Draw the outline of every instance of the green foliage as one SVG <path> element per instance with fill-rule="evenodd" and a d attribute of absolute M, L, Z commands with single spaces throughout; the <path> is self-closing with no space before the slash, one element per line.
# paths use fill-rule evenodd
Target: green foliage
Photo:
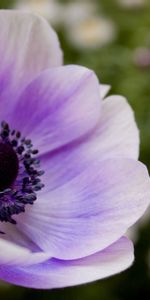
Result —
<path fill-rule="evenodd" d="M 15 0 L 0 0 L 0 9 L 7 9 L 12 8 L 15 2 Z"/>

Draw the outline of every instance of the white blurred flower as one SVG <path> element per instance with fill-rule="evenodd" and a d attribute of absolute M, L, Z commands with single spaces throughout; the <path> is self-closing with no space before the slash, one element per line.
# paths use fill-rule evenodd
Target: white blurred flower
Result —
<path fill-rule="evenodd" d="M 63 8 L 62 7 L 57 1 L 58 0 L 22 0 L 18 1 L 15 8 L 26 11 L 34 13 L 41 15 L 49 21 L 52 25 L 56 25 L 60 23 L 61 21 L 61 12 Z"/>
<path fill-rule="evenodd" d="M 133 8 L 139 8 L 143 6 L 146 2 L 146 0 L 118 0 L 118 2 L 121 6 L 125 8 L 130 8 L 128 9 Z"/>
<path fill-rule="evenodd" d="M 106 19 L 102 17 L 92 15 L 87 17 L 82 19 L 82 18 L 76 22 L 75 21 L 71 23 L 71 21 L 69 26 L 67 26 L 67 32 L 68 38 L 73 45 L 77 48 L 84 48 L 82 49 L 89 48 L 94 48 L 101 47 L 113 41 L 116 36 L 116 28 L 114 24 L 111 20 Z"/>
<path fill-rule="evenodd" d="M 80 49 L 101 47 L 114 40 L 116 33 L 116 28 L 113 22 L 97 15 L 97 10 L 98 8 L 95 0 L 92 1 L 86 0 L 73 1 L 72 3 L 68 4 L 61 4 L 56 0 L 19 0 L 17 4 L 16 8 L 21 10 L 30 11 L 41 15 L 47 19 L 51 24 L 55 26 L 60 25 L 64 28 L 66 36 L 70 42 L 75 47 Z"/>
<path fill-rule="evenodd" d="M 97 6 L 95 1 L 81 0 L 80 1 L 76 1 L 65 5 L 64 14 L 64 23 L 68 26 L 71 24 L 79 22 L 92 15 L 96 13 L 97 9 Z"/>

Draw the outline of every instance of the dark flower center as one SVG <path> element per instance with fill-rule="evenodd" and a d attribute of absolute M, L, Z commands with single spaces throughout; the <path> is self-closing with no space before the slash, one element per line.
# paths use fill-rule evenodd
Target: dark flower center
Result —
<path fill-rule="evenodd" d="M 41 170 L 39 170 L 40 165 L 40 161 L 34 156 L 38 154 L 38 149 L 33 149 L 33 146 L 31 140 L 21 137 L 21 132 L 14 130 L 10 130 L 9 124 L 4 121 L 1 123 L 0 136 L 0 222 L 9 222 L 15 224 L 17 223 L 12 217 L 13 215 L 18 214 L 25 211 L 26 204 L 33 204 L 37 197 L 36 195 L 37 191 L 41 190 L 44 186 L 41 181 L 40 177 L 44 172 Z"/>
<path fill-rule="evenodd" d="M 11 186 L 15 180 L 18 174 L 19 167 L 19 163 L 18 158 L 16 153 L 11 145 L 0 142 L 0 191 L 1 191 Z"/>

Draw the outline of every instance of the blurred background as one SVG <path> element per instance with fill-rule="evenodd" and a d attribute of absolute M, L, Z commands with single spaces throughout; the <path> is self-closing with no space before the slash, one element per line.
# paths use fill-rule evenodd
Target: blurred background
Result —
<path fill-rule="evenodd" d="M 129 101 L 135 112 L 136 118 L 141 134 L 141 152 L 140 159 L 147 164 L 150 171 L 150 0 L 66 0 L 62 1 L 54 0 L 22 0 L 16 1 L 8 0 L 0 1 L 0 8 L 13 9 L 17 9 L 36 12 L 45 17 L 52 25 L 58 33 L 64 53 L 64 58 L 65 64 L 73 63 L 83 65 L 94 70 L 102 83 L 110 84 L 112 86 L 111 93 L 124 95 Z M 123 300 L 138 299 L 146 300 L 150 298 L 150 213 L 147 213 L 139 223 L 133 227 L 129 234 L 135 242 L 135 263 L 130 269 L 118 275 L 98 282 L 76 287 L 50 291 L 27 289 L 16 287 L 0 282 L 0 299 L 13 299 L 17 300 L 30 299 L 37 299 L 46 300 L 50 299 L 93 300 Z"/>

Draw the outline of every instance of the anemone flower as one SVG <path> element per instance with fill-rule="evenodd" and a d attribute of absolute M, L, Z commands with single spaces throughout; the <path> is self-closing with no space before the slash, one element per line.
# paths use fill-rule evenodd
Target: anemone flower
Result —
<path fill-rule="evenodd" d="M 99 84 L 97 77 L 92 71 L 83 67 L 74 65 L 62 66 L 62 55 L 56 35 L 44 20 L 31 14 L 1 10 L 0 15 L 0 119 L 1 123 L 0 138 L 0 278 L 5 281 L 26 287 L 41 288 L 55 288 L 75 285 L 100 279 L 122 271 L 131 265 L 133 261 L 133 244 L 124 235 L 129 227 L 139 219 L 148 206 L 150 197 L 150 186 L 148 173 L 145 166 L 138 161 L 139 136 L 132 110 L 123 97 L 119 96 L 111 96 L 103 100 L 105 94 L 108 87 Z"/>

